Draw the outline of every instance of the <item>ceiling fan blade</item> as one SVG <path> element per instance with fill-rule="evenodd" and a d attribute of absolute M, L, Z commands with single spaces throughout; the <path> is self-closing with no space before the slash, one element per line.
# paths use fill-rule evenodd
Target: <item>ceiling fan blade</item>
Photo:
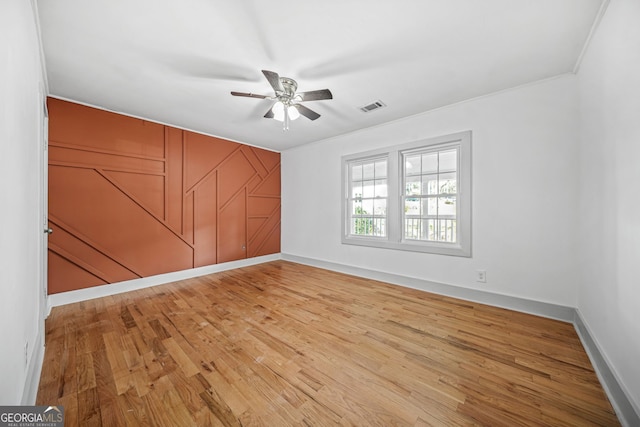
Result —
<path fill-rule="evenodd" d="M 274 115 L 273 108 L 270 108 L 264 116 L 264 118 L 274 118 Z"/>
<path fill-rule="evenodd" d="M 332 92 L 328 89 L 319 90 L 304 92 L 300 92 L 296 93 L 296 96 L 300 96 L 302 101 L 308 101 L 319 100 L 332 99 Z"/>
<path fill-rule="evenodd" d="M 231 91 L 231 95 L 236 96 L 248 97 L 255 98 L 264 99 L 268 98 L 268 96 L 250 93 L 241 92 Z"/>
<path fill-rule="evenodd" d="M 280 77 L 279 77 L 278 73 L 271 71 L 266 70 L 262 70 L 262 72 L 265 76 L 274 90 L 274 91 L 279 92 L 283 92 L 284 90 L 280 81 Z"/>
<path fill-rule="evenodd" d="M 312 110 L 300 104 L 294 104 L 294 107 L 296 107 L 300 113 L 302 115 L 306 117 L 311 120 L 315 120 L 320 117 L 320 114 L 319 114 Z"/>

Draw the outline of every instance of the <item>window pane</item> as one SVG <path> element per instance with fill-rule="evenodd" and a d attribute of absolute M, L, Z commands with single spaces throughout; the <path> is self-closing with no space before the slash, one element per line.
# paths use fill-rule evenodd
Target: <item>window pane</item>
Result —
<path fill-rule="evenodd" d="M 427 220 L 423 220 L 424 225 L 425 229 L 424 238 L 427 240 L 435 241 L 436 240 L 437 228 L 437 220 L 433 219 L 429 219 Z"/>
<path fill-rule="evenodd" d="M 434 153 L 424 154 L 422 156 L 422 170 L 421 168 L 423 174 L 428 173 L 438 173 L 438 152 Z"/>
<path fill-rule="evenodd" d="M 352 188 L 351 195 L 353 199 L 361 198 L 363 195 L 363 190 L 361 182 L 352 184 Z"/>
<path fill-rule="evenodd" d="M 364 199 L 362 202 L 362 212 L 360 212 L 364 215 L 372 215 L 373 213 L 373 199 Z"/>
<path fill-rule="evenodd" d="M 442 172 L 455 171 L 457 168 L 457 150 L 448 150 L 446 151 L 441 151 L 439 154 L 439 172 L 442 173 Z"/>
<path fill-rule="evenodd" d="M 386 218 L 361 217 L 363 218 L 352 218 L 350 225 L 350 234 L 354 235 L 365 236 L 378 236 L 382 237 L 386 236 Z"/>
<path fill-rule="evenodd" d="M 426 175 L 422 177 L 422 181 L 423 185 L 422 194 L 429 195 L 438 195 L 438 174 L 432 175 Z"/>
<path fill-rule="evenodd" d="M 378 216 L 386 216 L 387 204 L 387 200 L 385 199 L 374 199 L 374 214 Z"/>
<path fill-rule="evenodd" d="M 434 217 L 438 215 L 438 199 L 434 197 L 429 197 L 431 198 L 427 198 L 423 199 L 423 212 L 424 212 L 423 216 L 432 216 Z"/>
<path fill-rule="evenodd" d="M 374 163 L 372 162 L 370 163 L 365 163 L 363 166 L 363 179 L 373 179 L 374 177 Z"/>
<path fill-rule="evenodd" d="M 406 178 L 405 193 L 407 195 L 419 195 L 421 194 L 420 183 L 420 176 L 412 176 Z"/>
<path fill-rule="evenodd" d="M 353 181 L 361 181 L 362 179 L 362 164 L 357 163 L 359 164 L 352 164 L 352 171 L 351 175 Z"/>
<path fill-rule="evenodd" d="M 375 184 L 374 197 L 387 197 L 387 180 L 385 179 L 376 179 Z"/>
<path fill-rule="evenodd" d="M 360 201 L 355 201 L 352 203 L 352 207 L 351 214 L 354 215 L 361 215 L 362 213 L 362 202 Z"/>
<path fill-rule="evenodd" d="M 376 236 L 380 236 L 382 237 L 386 236 L 386 219 L 384 218 L 374 218 L 373 221 L 373 235 Z"/>
<path fill-rule="evenodd" d="M 378 178 L 386 178 L 387 176 L 387 162 L 385 161 L 376 161 L 375 164 L 375 177 Z"/>
<path fill-rule="evenodd" d="M 416 218 L 405 218 L 405 224 L 404 235 L 405 239 L 420 239 L 420 220 Z"/>
<path fill-rule="evenodd" d="M 352 218 L 351 225 L 351 234 L 356 235 L 373 235 L 373 218 Z"/>
<path fill-rule="evenodd" d="M 438 197 L 438 213 L 439 217 L 446 216 L 450 216 L 455 217 L 456 213 L 456 197 Z"/>
<path fill-rule="evenodd" d="M 362 197 L 366 198 L 370 198 L 374 197 L 374 181 L 372 180 L 366 180 L 368 181 L 363 181 L 363 185 L 362 189 L 363 189 Z"/>
<path fill-rule="evenodd" d="M 405 161 L 405 175 L 411 175 L 420 174 L 421 170 L 420 163 L 421 165 L 421 159 L 420 155 L 412 155 L 410 156 L 406 156 Z"/>
<path fill-rule="evenodd" d="M 449 242 L 456 242 L 456 220 L 452 219 L 445 220 L 439 220 L 439 227 L 440 233 L 438 237 L 440 241 Z"/>
<path fill-rule="evenodd" d="M 452 243 L 456 241 L 456 221 L 448 219 L 442 219 L 437 221 L 437 232 L 434 236 L 434 240 L 445 242 L 450 242 Z"/>
<path fill-rule="evenodd" d="M 407 198 L 405 201 L 404 211 L 406 216 L 419 216 L 420 214 L 420 199 L 416 198 Z"/>
<path fill-rule="evenodd" d="M 443 173 L 439 175 L 439 194 L 456 194 L 457 190 L 456 173 L 452 172 L 450 173 Z"/>

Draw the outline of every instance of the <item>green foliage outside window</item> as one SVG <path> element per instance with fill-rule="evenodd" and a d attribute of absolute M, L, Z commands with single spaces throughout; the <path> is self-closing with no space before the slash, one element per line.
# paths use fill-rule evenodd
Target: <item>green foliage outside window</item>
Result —
<path fill-rule="evenodd" d="M 354 234 L 359 235 L 374 235 L 374 226 L 372 218 L 355 218 L 355 225 Z M 364 211 L 361 206 L 355 206 L 355 215 L 367 215 L 369 212 Z"/>

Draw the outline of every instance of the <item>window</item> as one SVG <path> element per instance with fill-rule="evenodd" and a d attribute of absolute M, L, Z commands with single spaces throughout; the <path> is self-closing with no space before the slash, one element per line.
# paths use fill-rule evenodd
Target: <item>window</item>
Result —
<path fill-rule="evenodd" d="M 350 221 L 349 234 L 355 236 L 387 237 L 387 158 L 378 158 L 353 161 L 349 163 L 349 199 Z"/>
<path fill-rule="evenodd" d="M 457 168 L 458 147 L 436 148 L 407 152 L 402 154 L 402 164 L 404 169 L 403 220 L 404 230 L 403 235 L 404 239 L 422 241 L 438 241 L 455 243 L 457 239 L 456 225 L 457 219 L 456 201 L 457 197 Z"/>
<path fill-rule="evenodd" d="M 344 215 L 342 243 L 351 244 L 462 256 L 471 256 L 471 132 L 461 133 L 343 157 L 344 184 L 343 191 L 343 209 Z"/>

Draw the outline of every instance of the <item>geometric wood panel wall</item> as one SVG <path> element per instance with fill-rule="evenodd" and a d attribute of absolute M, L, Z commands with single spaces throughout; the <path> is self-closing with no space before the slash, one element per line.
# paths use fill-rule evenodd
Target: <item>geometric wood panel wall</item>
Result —
<path fill-rule="evenodd" d="M 48 281 L 50 294 L 95 286 L 218 263 L 280 252 L 280 154 L 228 141 L 51 98 L 48 102 L 49 114 L 49 221 L 54 233 L 49 236 Z"/>

